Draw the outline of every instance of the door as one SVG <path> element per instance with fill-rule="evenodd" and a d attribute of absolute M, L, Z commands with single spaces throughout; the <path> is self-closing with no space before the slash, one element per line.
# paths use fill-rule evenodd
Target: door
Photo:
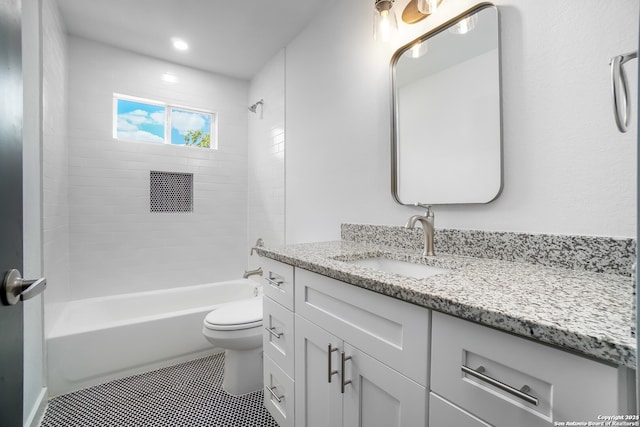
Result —
<path fill-rule="evenodd" d="M 426 408 L 427 396 L 425 387 L 413 381 L 365 353 L 346 343 L 344 347 L 345 360 L 344 379 L 345 383 L 351 381 L 345 387 L 343 404 L 344 418 L 343 427 L 422 427 L 426 426 L 427 413 Z"/>
<path fill-rule="evenodd" d="M 342 425 L 342 396 L 340 388 L 340 353 L 342 346 L 342 341 L 318 326 L 297 315 L 296 314 L 295 326 L 295 425 L 309 427 L 338 427 Z"/>
<path fill-rule="evenodd" d="M 0 201 L 0 281 L 7 270 L 14 269 L 22 269 L 22 110 L 21 35 L 21 4 L 19 0 L 0 0 Z M 23 404 L 23 309 L 21 303 L 13 305 L 0 305 L 0 425 L 8 427 L 22 426 Z"/>

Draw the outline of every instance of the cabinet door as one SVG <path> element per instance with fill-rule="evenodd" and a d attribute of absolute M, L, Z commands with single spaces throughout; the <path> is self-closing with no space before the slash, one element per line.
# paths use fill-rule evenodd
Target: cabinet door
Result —
<path fill-rule="evenodd" d="M 345 360 L 344 381 L 352 381 L 345 388 L 343 404 L 344 418 L 344 427 L 425 427 L 427 418 L 426 409 L 426 401 L 427 397 L 425 387 L 413 381 L 345 342 L 344 347 L 344 356 L 351 359 Z"/>
<path fill-rule="evenodd" d="M 339 358 L 343 342 L 323 329 L 295 314 L 295 376 L 296 380 L 295 395 L 295 425 L 309 427 L 337 427 L 342 425 L 342 395 L 340 391 L 340 377 L 339 373 L 331 375 L 331 382 L 329 382 L 329 367 L 331 367 L 331 372 L 339 370 Z M 337 351 L 330 352 L 328 346 Z"/>

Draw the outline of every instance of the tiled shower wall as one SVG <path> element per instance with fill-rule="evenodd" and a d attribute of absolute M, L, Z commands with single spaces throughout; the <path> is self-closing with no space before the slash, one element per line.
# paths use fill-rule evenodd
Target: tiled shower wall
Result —
<path fill-rule="evenodd" d="M 248 105 L 264 98 L 264 106 L 258 108 L 255 114 L 250 113 L 248 125 L 249 137 L 248 176 L 248 237 L 247 247 L 254 245 L 258 238 L 262 238 L 269 246 L 284 244 L 285 240 L 284 184 L 285 138 L 284 123 L 285 119 L 284 86 L 285 51 L 282 50 L 272 58 L 254 78 L 250 83 Z M 256 268 L 258 261 L 249 259 L 249 269 Z"/>
<path fill-rule="evenodd" d="M 71 299 L 175 287 L 239 278 L 245 268 L 247 248 L 247 106 L 248 82 L 183 67 L 76 37 L 69 37 L 69 204 Z M 219 121 L 218 150 L 114 140 L 112 136 L 113 92 L 218 112 Z M 190 213 L 151 213 L 149 207 L 149 174 L 151 170 L 194 174 L 194 211 Z M 161 79 L 166 72 L 178 78 L 176 83 L 170 83 Z"/>
<path fill-rule="evenodd" d="M 65 301 L 69 296 L 69 238 L 68 173 L 67 104 L 67 48 L 65 30 L 55 2 L 43 1 L 42 5 L 43 105 L 43 143 L 43 236 L 44 270 L 48 283 L 47 291 L 44 295 L 47 304 Z"/>

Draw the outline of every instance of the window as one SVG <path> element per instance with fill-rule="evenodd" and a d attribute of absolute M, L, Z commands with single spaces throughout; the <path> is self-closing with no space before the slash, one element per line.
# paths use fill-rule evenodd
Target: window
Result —
<path fill-rule="evenodd" d="M 158 102 L 114 94 L 114 128 L 113 137 L 117 139 L 206 148 L 216 148 L 216 117 L 215 113 L 184 107 L 173 106 Z"/>

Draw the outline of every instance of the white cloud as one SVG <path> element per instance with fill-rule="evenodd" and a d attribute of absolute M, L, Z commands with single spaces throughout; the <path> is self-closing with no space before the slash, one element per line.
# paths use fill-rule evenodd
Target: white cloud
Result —
<path fill-rule="evenodd" d="M 165 120 L 165 115 L 164 111 L 159 111 L 150 114 L 150 118 L 153 124 L 163 124 Z"/>
<path fill-rule="evenodd" d="M 163 142 L 165 138 L 150 132 L 139 128 L 144 125 L 164 125 L 165 116 L 163 111 L 150 113 L 143 110 L 139 109 L 118 115 L 117 130 L 117 137 L 123 139 L 153 142 Z"/>
<path fill-rule="evenodd" d="M 150 114 L 149 112 L 142 110 L 135 110 L 127 113 L 123 113 L 118 115 L 118 122 L 125 121 L 135 125 L 148 124 L 164 124 L 164 111 L 154 112 Z"/>
<path fill-rule="evenodd" d="M 154 123 L 150 117 L 148 112 L 141 110 L 135 110 L 130 112 L 121 114 L 118 115 L 118 119 L 138 125 L 148 123 Z"/>
<path fill-rule="evenodd" d="M 190 130 L 197 130 L 202 129 L 205 125 L 205 121 L 201 114 L 187 112 L 177 111 L 173 110 L 171 114 L 171 126 L 178 131 L 180 135 L 184 135 Z"/>
<path fill-rule="evenodd" d="M 117 127 L 118 131 L 124 131 L 129 132 L 138 130 L 138 126 L 132 123 L 124 118 L 119 116 L 118 118 L 118 122 Z"/>

